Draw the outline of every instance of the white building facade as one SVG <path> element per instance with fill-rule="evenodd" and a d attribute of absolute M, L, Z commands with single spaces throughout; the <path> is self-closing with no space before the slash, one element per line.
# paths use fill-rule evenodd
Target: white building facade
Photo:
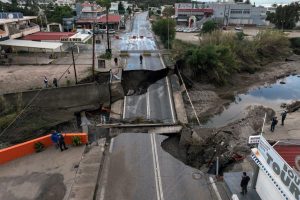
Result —
<path fill-rule="evenodd" d="M 210 13 L 210 9 L 212 9 L 213 13 L 210 17 L 215 20 L 219 23 L 225 25 L 239 25 L 260 26 L 267 25 L 266 18 L 267 17 L 266 13 L 267 9 L 263 7 L 255 7 L 250 4 L 240 3 L 218 2 L 199 2 L 195 3 L 181 3 L 175 4 L 175 16 L 179 19 L 190 17 L 191 14 L 187 14 L 186 11 L 187 10 L 191 13 L 195 13 L 197 20 L 201 20 L 201 12 L 204 18 L 206 16 L 205 12 Z M 196 12 L 199 11 L 199 13 Z"/>

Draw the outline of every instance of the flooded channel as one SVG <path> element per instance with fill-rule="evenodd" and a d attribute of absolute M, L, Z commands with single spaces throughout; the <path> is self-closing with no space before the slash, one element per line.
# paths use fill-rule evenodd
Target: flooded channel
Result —
<path fill-rule="evenodd" d="M 230 103 L 228 106 L 224 107 L 224 111 L 218 115 L 216 115 L 209 120 L 204 126 L 207 127 L 216 127 L 216 128 L 224 126 L 229 123 L 242 118 L 246 116 L 250 106 L 257 105 L 262 105 L 266 107 L 269 107 L 276 111 L 280 111 L 284 109 L 280 107 L 282 103 L 288 103 L 300 99 L 300 76 L 289 76 L 282 79 L 277 80 L 277 82 L 273 84 L 266 85 L 250 89 L 247 93 L 243 94 L 236 95 L 234 102 Z"/>

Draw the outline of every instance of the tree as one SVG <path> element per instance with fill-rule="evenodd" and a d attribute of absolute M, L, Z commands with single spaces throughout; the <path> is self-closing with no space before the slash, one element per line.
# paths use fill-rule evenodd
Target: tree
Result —
<path fill-rule="evenodd" d="M 202 27 L 202 32 L 205 33 L 210 33 L 218 28 L 216 23 L 212 20 L 209 20 L 205 22 Z"/>
<path fill-rule="evenodd" d="M 125 9 L 123 4 L 121 0 L 118 5 L 118 13 L 121 14 L 125 14 Z"/>
<path fill-rule="evenodd" d="M 168 6 L 164 8 L 163 13 L 162 11 L 163 16 L 170 17 L 173 15 L 175 15 L 175 9 L 172 7 Z"/>
<path fill-rule="evenodd" d="M 176 33 L 175 28 L 176 24 L 175 24 L 174 20 L 170 19 L 160 19 L 154 23 L 152 27 L 153 32 L 160 37 L 160 39 L 163 43 L 166 48 L 169 47 L 171 48 L 172 41 L 175 39 L 175 35 Z"/>
<path fill-rule="evenodd" d="M 68 6 L 54 6 L 53 10 L 47 9 L 46 11 L 46 15 L 49 23 L 54 23 L 52 22 L 58 23 L 62 23 L 62 19 L 64 18 L 68 18 L 73 16 L 73 9 Z"/>
<path fill-rule="evenodd" d="M 245 4 L 251 4 L 250 0 L 245 0 Z"/>
<path fill-rule="evenodd" d="M 229 76 L 238 70 L 238 67 L 235 56 L 229 47 L 224 45 L 219 45 L 209 44 L 200 47 L 189 50 L 186 54 L 185 59 L 189 67 L 193 70 L 195 77 L 206 77 L 211 81 L 218 85 L 222 85 L 226 83 Z"/>
<path fill-rule="evenodd" d="M 295 27 L 296 25 L 296 23 L 299 19 L 299 15 L 300 7 L 298 3 L 297 2 L 287 5 L 283 6 L 281 5 L 276 8 L 276 12 L 274 13 L 267 13 L 267 17 L 266 19 L 270 21 L 272 23 L 279 29 L 291 29 Z"/>
<path fill-rule="evenodd" d="M 132 11 L 133 10 L 129 7 L 128 6 L 126 10 L 129 15 L 131 15 Z"/>

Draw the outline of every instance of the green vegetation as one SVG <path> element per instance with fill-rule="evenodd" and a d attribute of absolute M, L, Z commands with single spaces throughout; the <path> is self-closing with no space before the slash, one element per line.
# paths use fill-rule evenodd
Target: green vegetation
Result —
<path fill-rule="evenodd" d="M 71 7 L 67 6 L 60 6 L 49 4 L 47 8 L 45 9 L 45 13 L 47 17 L 48 21 L 48 23 L 54 23 L 52 22 L 58 23 L 62 23 L 62 19 L 64 18 L 68 18 L 73 17 L 73 11 Z"/>
<path fill-rule="evenodd" d="M 175 33 L 176 35 L 175 28 L 176 24 L 175 24 L 174 20 L 170 19 L 160 19 L 156 21 L 155 21 L 152 27 L 153 32 L 160 37 L 161 42 L 164 44 L 165 48 L 171 48 L 172 41 L 175 39 Z"/>
<path fill-rule="evenodd" d="M 45 148 L 44 144 L 40 142 L 36 142 L 34 145 L 34 148 L 37 153 L 43 151 Z"/>
<path fill-rule="evenodd" d="M 125 14 L 125 9 L 123 3 L 120 1 L 118 5 L 118 10 L 119 14 Z"/>
<path fill-rule="evenodd" d="M 300 6 L 298 2 L 295 2 L 288 5 L 284 5 L 284 6 L 281 5 L 276 8 L 276 12 L 274 13 L 267 13 L 267 20 L 271 21 L 270 22 L 275 24 L 278 29 L 293 29 L 295 26 L 297 21 L 299 21 L 299 16 Z"/>
<path fill-rule="evenodd" d="M 173 7 L 167 6 L 163 11 L 163 13 L 162 11 L 163 16 L 170 17 L 173 15 L 175 15 L 175 9 Z"/>
<path fill-rule="evenodd" d="M 82 143 L 81 138 L 78 136 L 73 136 L 72 138 L 72 142 L 73 146 L 80 146 Z"/>
<path fill-rule="evenodd" d="M 173 47 L 173 53 L 174 59 L 184 61 L 180 64 L 186 69 L 192 72 L 193 79 L 196 80 L 208 81 L 217 85 L 223 85 L 228 83 L 232 74 L 243 71 L 253 73 L 261 68 L 268 63 L 285 58 L 290 52 L 289 41 L 281 31 L 265 30 L 267 31 L 262 31 L 252 39 L 245 39 L 243 34 L 239 33 L 238 34 L 232 33 L 224 33 L 220 31 L 214 31 L 210 33 L 203 34 L 200 41 L 200 45 L 190 46 L 181 41 L 175 40 Z"/>
<path fill-rule="evenodd" d="M 217 24 L 216 22 L 212 20 L 209 20 L 204 23 L 201 31 L 203 32 L 201 33 L 210 33 L 217 29 L 218 27 L 217 28 Z"/>

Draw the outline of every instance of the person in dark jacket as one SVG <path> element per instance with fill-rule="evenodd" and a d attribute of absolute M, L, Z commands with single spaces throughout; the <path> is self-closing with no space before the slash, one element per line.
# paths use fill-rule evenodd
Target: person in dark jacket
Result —
<path fill-rule="evenodd" d="M 282 114 L 281 112 L 281 123 L 282 121 L 281 125 L 284 126 L 284 122 L 286 118 L 287 114 L 287 113 L 286 109 Z"/>
<path fill-rule="evenodd" d="M 247 187 L 250 180 L 250 178 L 251 177 L 247 176 L 246 172 L 243 172 L 242 180 L 241 181 L 240 185 L 242 189 L 242 190 L 241 194 L 244 195 L 248 194 L 247 193 Z"/>
<path fill-rule="evenodd" d="M 58 82 L 56 78 L 54 78 L 53 80 L 53 84 L 57 89 L 58 85 Z"/>
<path fill-rule="evenodd" d="M 139 59 L 140 57 L 140 63 L 141 65 L 143 61 L 143 57 L 141 53 Z"/>
<path fill-rule="evenodd" d="M 272 118 L 271 127 L 271 132 L 274 132 L 275 127 L 278 122 L 277 117 L 276 116 Z"/>
<path fill-rule="evenodd" d="M 64 136 L 60 133 L 58 133 L 58 138 L 59 146 L 61 151 L 69 149 L 66 147 L 66 145 L 64 140 Z"/>

